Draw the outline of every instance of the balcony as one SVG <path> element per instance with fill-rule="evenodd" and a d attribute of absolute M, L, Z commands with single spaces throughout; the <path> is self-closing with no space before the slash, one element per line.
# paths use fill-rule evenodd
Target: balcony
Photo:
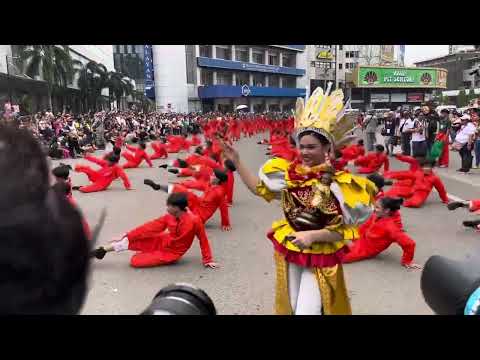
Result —
<path fill-rule="evenodd" d="M 217 98 L 236 98 L 244 96 L 247 97 L 285 97 L 289 98 L 304 97 L 306 96 L 306 89 L 302 88 L 287 88 L 265 87 L 250 86 L 242 91 L 242 86 L 218 85 L 210 85 L 208 86 L 200 86 L 198 89 L 198 94 L 200 99 Z"/>

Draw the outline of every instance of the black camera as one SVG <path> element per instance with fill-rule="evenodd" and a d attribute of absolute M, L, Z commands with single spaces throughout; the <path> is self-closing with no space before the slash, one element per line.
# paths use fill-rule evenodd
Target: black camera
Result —
<path fill-rule="evenodd" d="M 434 312 L 439 315 L 480 315 L 480 266 L 478 261 L 470 261 L 462 262 L 453 260 L 440 256 L 432 256 L 426 263 L 423 270 L 421 280 L 421 288 L 425 301 Z"/>
<path fill-rule="evenodd" d="M 204 291 L 192 285 L 184 283 L 175 283 L 162 289 L 157 293 L 149 306 L 140 315 L 216 315 L 216 310 L 212 300 Z"/>

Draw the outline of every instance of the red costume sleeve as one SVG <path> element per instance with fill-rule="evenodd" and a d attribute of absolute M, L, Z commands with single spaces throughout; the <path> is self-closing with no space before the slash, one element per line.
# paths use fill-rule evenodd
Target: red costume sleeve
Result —
<path fill-rule="evenodd" d="M 398 154 L 397 153 L 396 157 L 398 160 L 409 164 L 410 166 L 410 170 L 412 170 L 413 171 L 418 169 L 419 168 L 419 164 L 417 160 L 414 158 L 410 156 Z"/>
<path fill-rule="evenodd" d="M 166 229 L 167 225 L 166 218 L 167 215 L 165 215 L 152 221 L 146 223 L 132 230 L 127 233 L 127 238 L 132 241 L 136 241 L 155 236 L 157 236 Z"/>
<path fill-rule="evenodd" d="M 117 166 L 117 172 L 118 176 L 122 179 L 124 186 L 126 189 L 130 189 L 131 187 L 130 181 L 125 173 L 122 168 Z"/>
<path fill-rule="evenodd" d="M 203 224 L 201 220 L 196 216 L 195 217 L 195 234 L 199 240 L 200 246 L 203 262 L 204 265 L 208 263 L 213 262 L 213 259 L 207 235 Z"/>
<path fill-rule="evenodd" d="M 142 156 L 148 164 L 150 166 L 148 167 L 153 167 L 153 165 L 149 156 L 144 150 L 142 153 Z"/>
<path fill-rule="evenodd" d="M 403 180 L 407 179 L 411 180 L 415 180 L 415 173 L 414 173 L 410 171 L 398 171 L 394 172 L 389 172 L 388 176 L 385 176 L 390 179 Z"/>
<path fill-rule="evenodd" d="M 126 144 L 126 148 L 130 151 L 132 152 L 136 152 L 137 148 L 130 145 Z"/>
<path fill-rule="evenodd" d="M 98 165 L 104 167 L 108 165 L 108 162 L 104 160 L 94 157 L 90 155 L 85 155 L 85 159 Z"/>
<path fill-rule="evenodd" d="M 397 227 L 392 225 L 393 226 L 389 227 L 389 234 L 392 240 L 398 244 L 402 248 L 403 252 L 402 260 L 401 261 L 402 265 L 406 265 L 412 263 L 414 256 L 415 245 L 415 241 L 408 236 L 403 230 Z"/>
<path fill-rule="evenodd" d="M 444 203 L 448 203 L 449 201 L 446 190 L 442 182 L 439 177 L 435 176 L 433 177 L 433 181 L 432 183 L 435 188 L 439 194 L 440 197 Z"/>

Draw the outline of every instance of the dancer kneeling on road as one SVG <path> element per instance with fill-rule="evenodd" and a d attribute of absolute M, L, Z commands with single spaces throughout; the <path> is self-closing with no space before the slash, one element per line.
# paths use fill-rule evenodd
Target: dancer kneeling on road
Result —
<path fill-rule="evenodd" d="M 180 193 L 172 193 L 167 199 L 167 213 L 159 218 L 149 222 L 113 240 L 110 245 L 98 248 L 91 253 L 91 256 L 102 260 L 107 252 L 119 252 L 127 250 L 138 252 L 129 260 L 132 267 L 151 267 L 170 264 L 179 260 L 188 251 L 192 244 L 195 237 L 199 239 L 204 266 L 211 268 L 217 268 L 218 264 L 213 261 L 208 239 L 202 222 L 200 218 L 186 209 L 188 204 L 186 194 Z"/>
<path fill-rule="evenodd" d="M 231 227 L 229 217 L 228 207 L 225 188 L 225 184 L 228 180 L 228 175 L 223 171 L 216 169 L 214 171 L 214 176 L 211 181 L 211 185 L 204 191 L 203 196 L 200 197 L 188 190 L 185 186 L 178 184 L 161 185 L 155 183 L 149 179 L 145 179 L 144 183 L 157 191 L 161 190 L 168 193 L 174 193 L 179 192 L 186 193 L 188 198 L 188 205 L 192 212 L 199 216 L 204 224 L 213 216 L 217 209 L 220 209 L 222 231 L 230 231 Z"/>
<path fill-rule="evenodd" d="M 371 152 L 364 156 L 361 156 L 356 159 L 354 163 L 355 166 L 360 166 L 357 173 L 364 174 L 368 174 L 376 172 L 383 166 L 385 172 L 389 171 L 389 161 L 387 155 L 384 153 L 385 149 L 383 145 L 375 145 L 375 152 Z"/>
<path fill-rule="evenodd" d="M 421 269 L 421 266 L 413 263 L 415 243 L 404 231 L 399 210 L 404 199 L 398 198 L 383 197 L 375 203 L 375 212 L 365 223 L 360 226 L 360 238 L 354 241 L 350 248 L 350 252 L 345 255 L 343 262 L 348 263 L 375 257 L 386 249 L 393 243 L 397 243 L 403 249 L 402 265 L 408 269 Z"/>

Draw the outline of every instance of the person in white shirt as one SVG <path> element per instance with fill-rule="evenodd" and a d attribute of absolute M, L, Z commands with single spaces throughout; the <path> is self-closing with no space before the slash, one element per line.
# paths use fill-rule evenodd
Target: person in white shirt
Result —
<path fill-rule="evenodd" d="M 401 140 L 402 154 L 410 156 L 411 154 L 411 146 L 410 142 L 411 140 L 412 134 L 410 130 L 414 128 L 414 123 L 409 112 L 405 111 L 403 113 L 399 123 L 399 129 Z"/>
<path fill-rule="evenodd" d="M 460 129 L 457 134 L 455 138 L 454 147 L 459 149 L 459 153 L 462 161 L 462 167 L 456 171 L 465 173 L 469 172 L 472 166 L 473 157 L 472 155 L 473 145 L 475 138 L 476 128 L 474 124 L 472 123 L 469 115 L 463 115 L 461 118 L 462 124 Z"/>
<path fill-rule="evenodd" d="M 414 120 L 414 125 L 412 129 L 408 130 L 412 135 L 411 141 L 412 155 L 414 157 L 425 157 L 427 154 L 427 145 L 426 141 L 425 132 L 426 126 L 425 117 L 423 113 L 417 110 L 416 118 Z"/>

